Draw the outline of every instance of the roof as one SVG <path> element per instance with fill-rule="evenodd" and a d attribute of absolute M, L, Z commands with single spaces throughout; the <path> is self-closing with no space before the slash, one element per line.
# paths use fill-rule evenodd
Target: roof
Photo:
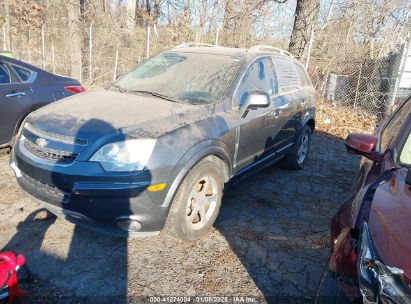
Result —
<path fill-rule="evenodd" d="M 246 54 L 247 53 L 247 49 L 241 48 L 234 48 L 217 46 L 214 46 L 210 47 L 177 47 L 170 50 L 171 51 L 173 51 L 185 53 L 213 54 L 217 55 L 236 56 L 241 56 Z"/>
<path fill-rule="evenodd" d="M 198 43 L 192 42 L 194 43 L 183 43 L 168 51 L 172 51 L 184 53 L 210 54 L 218 55 L 233 56 L 237 57 L 242 56 L 249 56 L 253 57 L 257 55 L 272 55 L 274 54 L 289 58 L 290 59 L 295 62 L 301 63 L 291 54 L 289 52 L 279 48 L 263 45 L 256 45 L 248 49 L 244 48 L 236 48 L 217 46 L 209 44 Z"/>

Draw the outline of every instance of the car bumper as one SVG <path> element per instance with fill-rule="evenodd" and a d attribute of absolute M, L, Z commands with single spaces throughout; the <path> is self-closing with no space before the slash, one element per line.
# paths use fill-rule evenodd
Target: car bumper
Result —
<path fill-rule="evenodd" d="M 168 188 L 159 192 L 151 193 L 146 189 L 151 183 L 153 177 L 143 173 L 135 175 L 124 176 L 108 174 L 101 169 L 97 163 L 73 163 L 71 167 L 57 166 L 52 166 L 34 161 L 25 155 L 19 152 L 17 148 L 11 155 L 10 164 L 14 171 L 20 187 L 26 192 L 41 202 L 51 212 L 71 222 L 104 234 L 123 237 L 143 237 L 158 234 L 165 224 L 168 213 L 169 206 L 162 206 Z M 81 172 L 87 172 L 87 175 L 81 175 Z M 133 223 L 132 227 L 126 223 Z"/>
<path fill-rule="evenodd" d="M 350 217 L 352 212 L 351 207 L 352 200 L 348 199 L 340 208 L 337 214 L 332 219 L 330 227 L 331 234 L 330 245 L 330 253 L 329 269 L 334 275 L 338 286 L 351 301 L 355 301 L 361 297 L 358 286 L 357 271 L 356 263 L 357 261 L 356 251 L 353 245 L 354 241 L 351 234 L 351 222 Z"/>

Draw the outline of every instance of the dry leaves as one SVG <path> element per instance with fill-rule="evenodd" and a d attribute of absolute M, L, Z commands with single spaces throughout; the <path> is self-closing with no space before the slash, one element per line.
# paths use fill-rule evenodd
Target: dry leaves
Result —
<path fill-rule="evenodd" d="M 341 106 L 339 105 L 335 106 L 331 103 L 324 101 L 317 101 L 316 124 L 316 129 L 323 132 L 342 138 L 344 138 L 350 133 L 372 133 L 377 122 L 376 118 L 365 112 L 360 109 L 346 106 Z"/>

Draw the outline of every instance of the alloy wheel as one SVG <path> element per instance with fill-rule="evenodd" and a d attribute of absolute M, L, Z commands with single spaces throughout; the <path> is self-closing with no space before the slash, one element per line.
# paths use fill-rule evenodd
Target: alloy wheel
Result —
<path fill-rule="evenodd" d="M 218 194 L 218 184 L 215 178 L 210 175 L 200 178 L 194 186 L 189 196 L 186 213 L 186 219 L 191 229 L 196 230 L 200 229 L 205 226 L 213 214 L 215 210 L 217 202 Z"/>
<path fill-rule="evenodd" d="M 300 146 L 297 153 L 297 160 L 300 165 L 303 163 L 306 157 L 308 151 L 309 143 L 309 135 L 306 133 L 305 132 L 301 139 Z"/>

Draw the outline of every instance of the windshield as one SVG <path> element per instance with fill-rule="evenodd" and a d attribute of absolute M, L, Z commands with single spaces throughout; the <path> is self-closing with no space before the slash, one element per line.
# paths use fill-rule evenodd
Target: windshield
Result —
<path fill-rule="evenodd" d="M 199 104 L 205 104 L 212 103 L 218 100 L 226 91 L 238 69 L 240 62 L 240 58 L 231 56 L 193 53 L 185 53 L 165 52 L 154 57 L 117 81 L 114 85 L 117 89 L 127 92 L 149 94 L 162 98 L 182 103 Z"/>

